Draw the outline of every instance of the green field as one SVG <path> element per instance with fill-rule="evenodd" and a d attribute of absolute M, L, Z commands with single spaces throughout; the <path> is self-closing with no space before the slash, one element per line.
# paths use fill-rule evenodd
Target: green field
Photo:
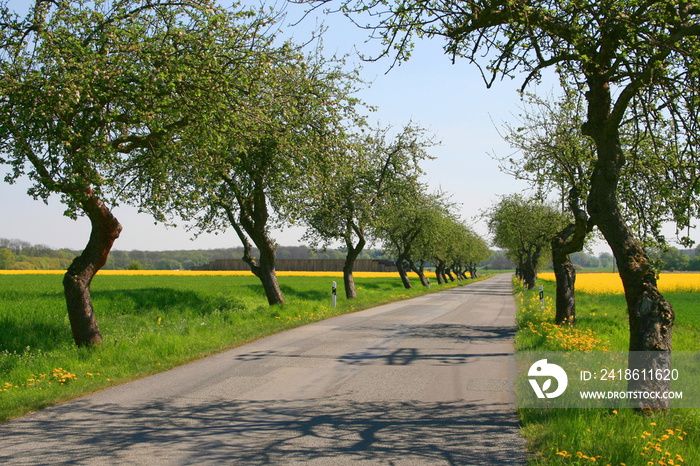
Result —
<path fill-rule="evenodd" d="M 534 452 L 533 465 L 571 465 L 592 464 L 615 465 L 700 465 L 700 409 L 672 409 L 667 412 L 642 415 L 630 409 L 573 409 L 520 409 L 522 430 L 528 441 L 529 448 Z M 526 291 L 517 285 L 516 300 L 519 305 L 516 347 L 518 351 L 555 351 L 598 350 L 602 348 L 612 351 L 627 351 L 629 336 L 624 296 L 582 293 L 577 291 L 577 324 L 575 329 L 561 330 L 553 324 L 552 300 L 547 299 L 549 305 L 546 312 L 542 312 L 536 291 Z M 673 333 L 673 348 L 679 351 L 698 351 L 700 347 L 700 310 L 697 293 L 665 293 L 677 313 Z M 539 281 L 544 286 L 545 296 L 555 296 L 554 282 Z"/>
<path fill-rule="evenodd" d="M 96 276 L 92 286 L 92 296 L 104 342 L 100 347 L 90 349 L 74 347 L 66 312 L 60 275 L 2 275 L 0 279 L 0 422 L 87 393 L 170 368 L 279 331 L 337 315 L 423 294 L 427 292 L 416 280 L 413 289 L 405 290 L 398 278 L 356 278 L 359 298 L 347 301 L 340 286 L 337 307 L 331 307 L 331 281 L 340 279 L 326 277 L 279 277 L 280 285 L 287 301 L 283 306 L 269 307 L 256 277 L 192 276 Z M 431 287 L 435 292 L 458 284 Z"/>

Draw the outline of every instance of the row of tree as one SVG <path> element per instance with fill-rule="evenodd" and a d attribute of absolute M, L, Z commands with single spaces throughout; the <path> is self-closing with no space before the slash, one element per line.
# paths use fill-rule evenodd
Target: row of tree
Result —
<path fill-rule="evenodd" d="M 380 241 L 396 254 L 405 285 L 410 286 L 404 268 L 421 271 L 426 260 L 437 261 L 441 280 L 449 269 L 460 275 L 488 256 L 486 245 L 459 219 L 443 194 L 427 194 L 418 163 L 428 157 L 426 150 L 436 142 L 412 122 L 397 130 L 388 127 L 370 128 L 354 91 L 362 84 L 355 69 L 336 58 L 325 58 L 320 49 L 283 40 L 277 25 L 280 18 L 271 10 L 225 9 L 212 0 L 117 0 L 108 2 L 75 0 L 58 2 L 36 1 L 24 18 L 4 6 L 0 7 L 0 161 L 10 166 L 7 182 L 26 175 L 33 183 L 28 194 L 45 201 L 54 193 L 60 194 L 70 216 L 86 215 L 92 224 L 88 246 L 71 262 L 63 281 L 73 336 L 78 345 L 93 345 L 102 341 L 90 295 L 90 284 L 97 271 L 108 263 L 110 250 L 123 228 L 111 210 L 118 203 L 133 204 L 163 222 L 185 221 L 195 234 L 233 228 L 243 245 L 243 259 L 260 280 L 270 305 L 285 302 L 274 271 L 277 246 L 271 234 L 272 227 L 297 223 L 309 225 L 309 238 L 318 244 L 340 241 L 347 251 L 344 279 L 348 298 L 356 296 L 352 275 L 353 264 L 368 242 Z"/>
<path fill-rule="evenodd" d="M 396 60 L 409 60 L 414 39 L 441 37 L 452 60 L 462 59 L 479 66 L 488 87 L 500 78 L 523 74 L 523 90 L 548 70 L 559 77 L 564 91 L 562 110 L 572 117 L 534 126 L 538 134 L 525 136 L 527 170 L 538 182 L 559 187 L 569 220 L 551 240 L 558 285 L 571 290 L 573 270 L 567 255 L 580 249 L 587 233 L 596 227 L 609 245 L 615 257 L 624 288 L 629 317 L 630 354 L 644 354 L 642 358 L 628 360 L 630 369 L 669 368 L 674 310 L 658 290 L 655 267 L 640 231 L 659 237 L 662 221 L 674 221 L 682 232 L 700 212 L 700 160 L 698 156 L 700 93 L 700 5 L 696 2 L 607 0 L 603 2 L 538 0 L 525 2 L 468 0 L 459 3 L 440 0 L 405 0 L 389 1 L 341 0 L 336 8 L 383 40 L 383 55 L 392 54 Z M 663 391 L 669 388 L 665 381 L 633 380 L 628 383 L 631 391 Z M 667 400 L 639 401 L 641 409 L 667 408 Z M 309 0 L 313 5 L 328 4 L 334 0 Z"/>

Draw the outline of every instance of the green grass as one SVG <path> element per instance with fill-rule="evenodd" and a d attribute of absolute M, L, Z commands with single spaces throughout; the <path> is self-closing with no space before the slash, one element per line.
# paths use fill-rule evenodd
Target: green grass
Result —
<path fill-rule="evenodd" d="M 519 409 L 522 431 L 528 441 L 529 449 L 535 453 L 531 465 L 571 465 L 592 464 L 615 465 L 663 465 L 675 464 L 700 465 L 700 409 L 676 409 L 644 415 L 630 409 L 572 409 Z M 624 297 L 620 295 L 597 295 L 576 292 L 577 322 L 575 330 L 567 331 L 557 338 L 549 338 L 530 331 L 535 328 L 546 334 L 553 319 L 552 304 L 548 298 L 550 309 L 544 313 L 539 309 L 538 291 L 526 291 L 517 286 L 516 299 L 519 304 L 516 346 L 517 351 L 555 351 L 572 341 L 583 349 L 589 343 L 593 343 L 599 348 L 604 345 L 609 351 L 627 351 L 629 335 Z M 698 351 L 700 347 L 700 312 L 697 293 L 668 293 L 664 296 L 672 303 L 676 314 L 673 336 L 674 351 Z M 555 289 L 553 282 L 539 281 L 545 288 L 545 296 L 553 297 Z"/>
<path fill-rule="evenodd" d="M 0 279 L 0 422 L 100 389 L 161 371 L 286 329 L 380 304 L 424 294 L 428 291 L 419 285 L 410 290 L 403 289 L 399 278 L 356 278 L 358 299 L 346 300 L 339 288 L 338 307 L 331 307 L 331 277 L 279 277 L 287 305 L 269 307 L 256 277 L 188 276 L 97 276 L 92 285 L 93 301 L 104 342 L 97 348 L 76 348 L 73 342 L 64 301 L 60 275 L 2 275 Z M 451 287 L 457 283 L 433 287 L 431 292 Z"/>

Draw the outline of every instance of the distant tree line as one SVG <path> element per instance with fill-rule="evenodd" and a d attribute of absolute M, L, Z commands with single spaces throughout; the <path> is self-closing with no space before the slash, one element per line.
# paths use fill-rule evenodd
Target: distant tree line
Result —
<path fill-rule="evenodd" d="M 61 249 L 55 250 L 43 245 L 34 245 L 21 240 L 0 238 L 0 270 L 10 269 L 19 270 L 25 270 L 42 269 L 46 270 L 55 269 L 59 270 L 66 269 L 70 264 L 75 256 L 74 252 L 67 249 Z"/>
<path fill-rule="evenodd" d="M 671 247 L 665 250 L 653 250 L 650 254 L 651 258 L 657 262 L 659 269 L 670 271 L 700 271 L 700 245 L 694 249 L 687 249 L 681 250 L 675 247 Z"/>
<path fill-rule="evenodd" d="M 152 251 L 134 250 L 130 251 L 116 250 L 112 251 L 103 269 L 110 270 L 144 269 L 149 270 L 188 270 L 195 266 L 204 265 L 216 259 L 239 259 L 243 253 L 243 247 L 211 249 Z M 0 238 L 0 269 L 29 270 L 62 270 L 67 268 L 80 251 L 65 248 L 55 249 L 45 245 L 36 245 L 21 240 Z M 317 250 L 302 245 L 298 246 L 278 246 L 278 257 L 282 259 L 345 259 L 346 251 L 338 249 Z M 367 249 L 360 255 L 359 259 L 387 259 L 383 251 L 376 249 Z M 256 248 L 252 251 L 253 257 L 259 257 L 259 252 Z"/>

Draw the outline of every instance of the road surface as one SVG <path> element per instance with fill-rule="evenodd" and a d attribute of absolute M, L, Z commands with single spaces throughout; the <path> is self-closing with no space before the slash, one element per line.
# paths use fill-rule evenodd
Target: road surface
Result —
<path fill-rule="evenodd" d="M 501 275 L 470 285 L 346 315 L 290 330 L 169 371 L 125 384 L 46 409 L 0 426 L 0 463 L 19 464 L 316 464 L 320 465 L 367 464 L 417 465 L 424 464 L 523 464 L 526 457 L 524 441 L 520 435 L 513 397 L 515 312 L 509 275 Z"/>

